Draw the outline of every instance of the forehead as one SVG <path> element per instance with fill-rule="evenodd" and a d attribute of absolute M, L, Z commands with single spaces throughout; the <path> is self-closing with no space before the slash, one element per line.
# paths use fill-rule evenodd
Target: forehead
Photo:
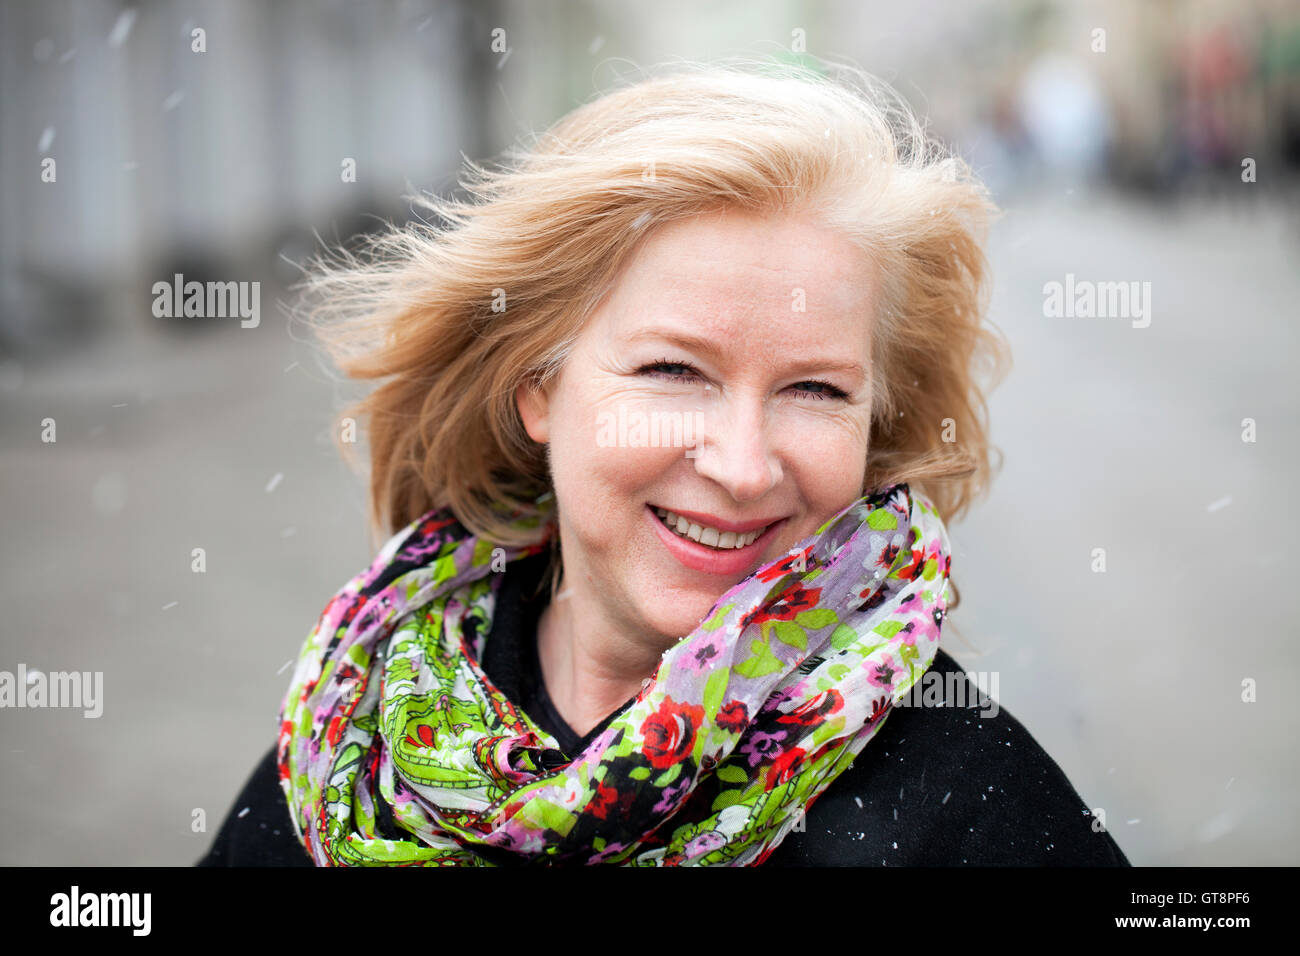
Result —
<path fill-rule="evenodd" d="M 756 324 L 779 338 L 796 329 L 805 335 L 822 331 L 833 338 L 864 322 L 871 313 L 876 281 L 875 270 L 869 256 L 846 237 L 802 213 L 757 214 L 727 209 L 668 224 L 649 236 L 615 282 L 604 313 L 609 334 L 632 334 L 653 323 L 679 328 L 684 322 L 692 331 L 726 335 L 743 326 L 752 333 Z"/>

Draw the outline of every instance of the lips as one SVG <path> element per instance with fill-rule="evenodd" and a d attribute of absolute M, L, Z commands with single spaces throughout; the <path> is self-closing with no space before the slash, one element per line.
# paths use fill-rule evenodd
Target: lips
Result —
<path fill-rule="evenodd" d="M 665 523 L 663 518 L 676 513 L 647 503 L 644 512 L 654 531 L 670 554 L 686 567 L 696 571 L 733 577 L 753 569 L 760 560 L 786 519 L 781 518 L 765 524 L 749 523 L 751 527 L 737 530 L 735 523 L 721 522 L 732 526 L 728 528 L 704 525 L 692 520 L 687 522 L 687 536 L 683 536 L 675 529 L 694 514 L 680 515 L 671 530 Z M 737 542 L 744 541 L 758 533 L 749 543 L 737 548 L 734 541 L 730 548 L 707 545 L 690 537 L 691 525 L 699 528 L 698 536 L 703 538 L 707 527 L 717 534 L 720 542 L 727 533 L 735 535 Z"/>
<path fill-rule="evenodd" d="M 694 522 L 688 518 L 666 509 L 656 508 L 656 513 L 667 527 L 680 536 L 708 547 L 723 551 L 740 549 L 748 546 L 760 537 L 768 525 L 753 530 L 740 533 Z"/>

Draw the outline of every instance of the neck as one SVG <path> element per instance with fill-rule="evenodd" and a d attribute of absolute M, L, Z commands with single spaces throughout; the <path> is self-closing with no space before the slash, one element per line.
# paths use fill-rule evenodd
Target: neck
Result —
<path fill-rule="evenodd" d="M 624 630 L 606 621 L 597 606 L 580 592 L 568 591 L 563 585 L 556 599 L 544 609 L 538 624 L 538 654 L 547 694 L 566 723 L 582 737 L 639 691 L 643 680 L 654 675 L 663 650 L 653 640 L 626 639 Z"/>

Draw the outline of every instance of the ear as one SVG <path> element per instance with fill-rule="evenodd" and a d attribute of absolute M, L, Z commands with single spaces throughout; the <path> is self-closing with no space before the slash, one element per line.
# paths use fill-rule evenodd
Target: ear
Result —
<path fill-rule="evenodd" d="M 540 444 L 546 444 L 549 440 L 549 426 L 548 422 L 549 398 L 544 389 L 532 384 L 525 383 L 519 385 L 515 394 L 517 408 L 529 437 Z"/>

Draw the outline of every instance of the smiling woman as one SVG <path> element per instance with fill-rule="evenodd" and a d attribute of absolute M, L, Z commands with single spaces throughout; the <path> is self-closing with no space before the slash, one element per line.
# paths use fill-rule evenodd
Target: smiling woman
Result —
<path fill-rule="evenodd" d="M 384 381 L 350 415 L 368 415 L 373 518 L 390 536 L 371 565 L 337 593 L 308 637 L 283 702 L 280 733 L 203 862 L 337 865 L 591 863 L 636 865 L 1126 863 L 1057 766 L 1004 708 L 980 714 L 974 686 L 952 699 L 908 696 L 926 672 L 965 676 L 938 643 L 955 598 L 945 523 L 963 512 L 991 474 L 979 366 L 1004 359 L 1000 338 L 984 325 L 985 267 L 981 241 L 992 206 L 965 166 L 930 143 L 906 108 L 862 74 L 841 68 L 835 77 L 772 64 L 678 67 L 583 105 L 496 170 L 472 169 L 468 200 L 417 197 L 442 222 L 391 228 L 361 250 L 317 263 L 303 302 L 347 374 Z M 645 423 L 687 423 L 672 441 L 641 441 Z"/>
<path fill-rule="evenodd" d="M 569 595 L 543 611 L 539 639 L 543 677 L 558 712 L 583 733 L 616 707 L 654 666 L 662 652 L 700 624 L 721 594 L 765 560 L 787 553 L 863 492 L 872 404 L 869 384 L 871 313 L 877 282 L 873 261 L 857 246 L 803 212 L 753 214 L 728 209 L 667 223 L 646 239 L 569 349 L 564 367 L 548 388 L 520 386 L 517 399 L 528 437 L 549 449 L 549 473 L 558 501 L 563 564 Z M 595 441 L 600 415 L 611 409 L 630 415 L 694 414 L 703 422 L 692 461 L 678 448 L 603 448 Z M 678 516 L 672 530 L 658 517 L 656 508 Z M 737 549 L 734 535 L 757 536 Z M 802 310 L 790 308 L 795 292 L 801 293 Z"/>

